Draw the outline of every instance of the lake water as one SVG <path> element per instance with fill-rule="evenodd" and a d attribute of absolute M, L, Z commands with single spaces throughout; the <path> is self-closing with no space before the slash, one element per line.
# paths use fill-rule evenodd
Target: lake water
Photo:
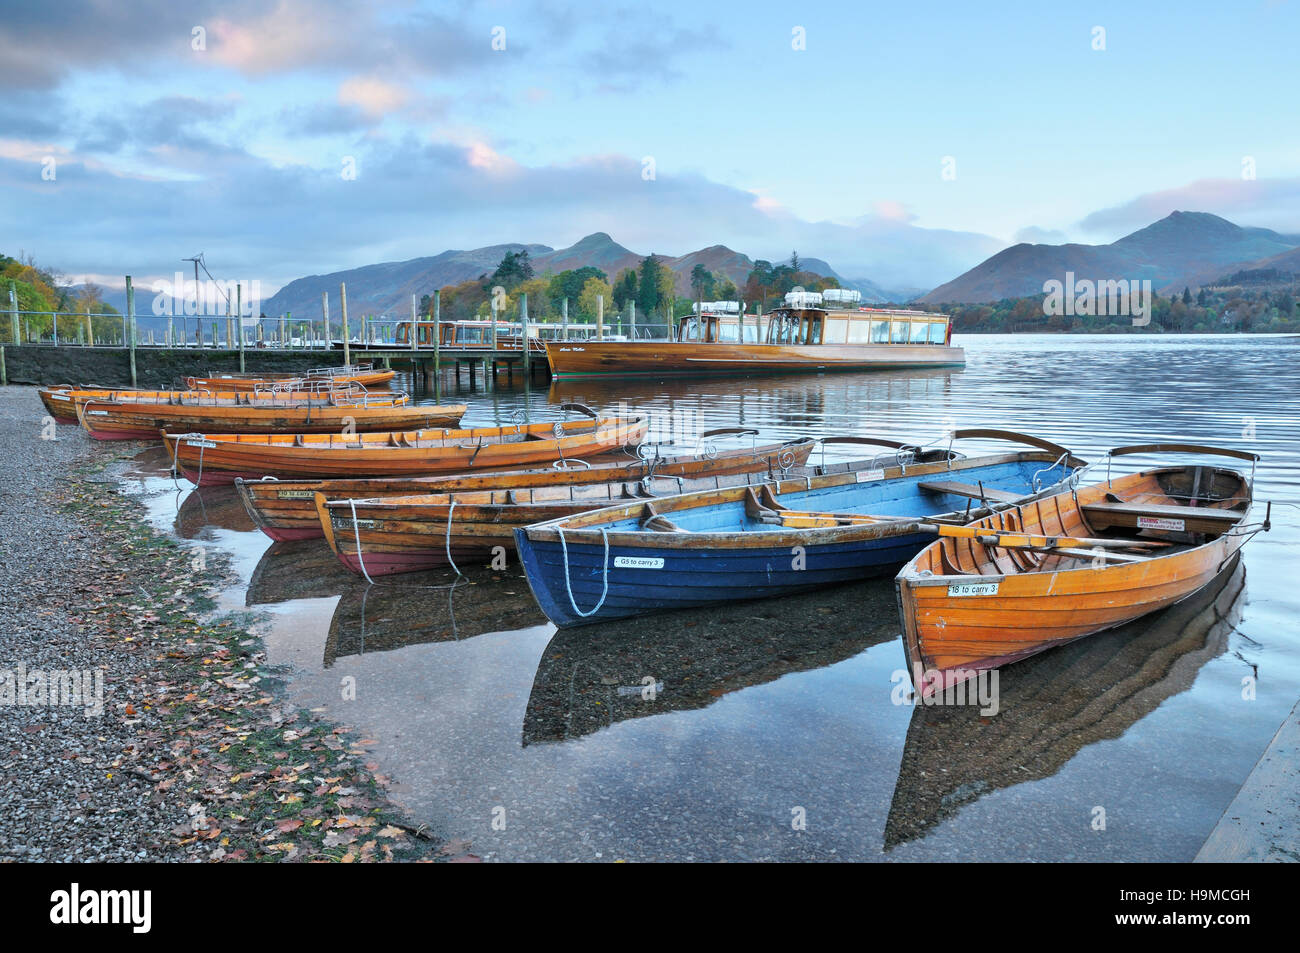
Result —
<path fill-rule="evenodd" d="M 999 714 L 900 705 L 903 657 L 892 583 L 886 579 L 802 596 L 557 632 L 539 613 L 518 570 L 471 567 L 459 583 L 451 572 L 392 578 L 371 588 L 342 569 L 321 541 L 273 545 L 253 528 L 229 489 L 176 490 L 151 469 L 162 458 L 147 452 L 129 483 L 143 495 L 157 524 L 191 541 L 233 553 L 239 582 L 222 595 L 222 608 L 260 612 L 271 662 L 289 667 L 291 701 L 356 727 L 413 817 L 489 859 L 1191 860 L 1300 694 L 1300 596 L 1295 559 L 1300 530 L 1300 340 L 1292 336 L 967 336 L 965 370 L 659 382 L 648 380 L 459 392 L 446 374 L 442 397 L 469 403 L 468 423 L 509 423 L 517 410 L 543 421 L 565 400 L 614 410 L 621 401 L 654 413 L 655 437 L 690 447 L 698 430 L 742 424 L 769 438 L 841 434 L 882 435 L 929 444 L 953 428 L 983 426 L 1037 433 L 1092 459 L 1120 444 L 1173 441 L 1228 445 L 1260 453 L 1256 498 L 1276 500 L 1273 529 L 1247 544 L 1243 564 L 1182 606 L 1002 670 Z M 1123 458 L 1116 471 L 1156 464 L 1148 458 Z M 357 698 L 344 701 L 342 687 L 354 678 Z"/>

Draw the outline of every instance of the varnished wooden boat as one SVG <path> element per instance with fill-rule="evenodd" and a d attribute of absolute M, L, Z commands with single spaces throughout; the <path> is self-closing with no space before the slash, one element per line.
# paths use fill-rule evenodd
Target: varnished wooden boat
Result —
<path fill-rule="evenodd" d="M 582 459 L 641 443 L 649 427 L 646 415 L 627 416 L 465 429 L 430 429 L 405 432 L 338 434 L 164 434 L 163 440 L 179 471 L 196 485 L 231 484 L 236 478 L 259 479 L 265 476 L 320 479 L 346 477 L 412 475 L 528 467 L 561 459 Z"/>
<path fill-rule="evenodd" d="M 364 478 L 360 479 L 236 481 L 236 487 L 254 523 L 268 536 L 275 540 L 321 538 L 324 534 L 313 496 L 319 492 L 329 500 L 368 499 L 438 493 L 442 494 L 481 491 L 523 491 L 544 487 L 636 482 L 650 476 L 683 477 L 755 472 L 800 474 L 817 440 L 807 439 L 745 447 L 717 449 L 711 453 L 650 454 L 646 445 L 641 446 L 642 455 L 633 456 L 623 452 L 541 469 L 400 478 Z M 708 440 L 728 434 L 747 435 L 753 431 L 728 428 L 700 435 Z"/>
<path fill-rule="evenodd" d="M 1035 438 L 999 431 L 958 431 L 956 438 L 997 435 L 1045 448 L 914 465 L 900 461 L 877 470 L 773 481 L 759 488 L 739 487 L 686 494 L 663 500 L 639 500 L 516 530 L 516 545 L 535 596 L 551 621 L 563 627 L 663 610 L 782 595 L 892 571 L 934 538 L 934 531 L 919 528 L 917 518 L 928 513 L 959 523 L 974 517 L 973 506 L 1002 506 L 1054 490 L 1084 464 L 1063 448 Z"/>
<path fill-rule="evenodd" d="M 627 482 L 431 494 L 413 496 L 330 500 L 320 491 L 313 496 L 321 529 L 330 548 L 351 571 L 370 577 L 421 570 L 468 560 L 486 563 L 497 555 L 508 558 L 514 554 L 514 530 L 534 523 L 575 515 L 627 500 L 654 500 L 673 495 L 736 486 L 763 486 L 774 475 L 759 471 L 720 476 L 673 477 L 655 476 Z"/>
<path fill-rule="evenodd" d="M 93 389 L 79 388 L 68 385 L 58 385 L 38 388 L 38 395 L 47 411 L 59 424 L 80 425 L 77 412 L 77 403 L 90 399 L 115 400 L 118 395 L 150 395 L 163 399 L 177 391 L 144 391 L 126 388 L 114 389 Z"/>
<path fill-rule="evenodd" d="M 356 384 L 369 389 L 387 387 L 395 377 L 396 371 L 384 369 L 375 369 L 372 364 L 330 368 L 318 368 L 300 373 L 211 373 L 205 377 L 187 377 L 185 382 L 188 389 L 234 390 L 243 391 L 266 390 L 274 387 L 283 388 L 290 383 L 301 382 L 308 384 L 327 381 L 336 384 Z"/>
<path fill-rule="evenodd" d="M 1034 657 L 998 673 L 997 716 L 982 715 L 979 704 L 917 705 L 912 712 L 884 834 L 886 852 L 918 839 L 981 798 L 1003 789 L 1055 776 L 1086 747 L 1125 736 L 1136 723 L 1192 685 L 1206 665 L 1226 652 L 1245 603 L 1246 571 L 1239 555 L 1220 576 L 1194 595 L 1165 611 Z"/>
<path fill-rule="evenodd" d="M 896 579 L 908 664 L 917 690 L 926 697 L 963 683 L 975 675 L 1129 621 L 1182 600 L 1207 584 L 1224 568 L 1254 530 L 1268 529 L 1267 517 L 1258 527 L 1247 527 L 1252 501 L 1251 479 L 1233 469 L 1177 465 L 1121 476 L 1010 508 L 963 527 L 933 527 L 941 536 L 901 569 Z M 1110 455 L 1181 452 L 1222 455 L 1256 462 L 1255 453 L 1172 443 L 1119 448 Z"/>
<path fill-rule="evenodd" d="M 253 393 L 209 394 L 197 392 L 177 392 L 169 399 L 154 396 L 118 395 L 114 400 L 77 400 L 77 413 L 81 424 L 93 438 L 104 440 L 159 439 L 163 431 L 235 434 L 309 434 L 386 431 L 456 425 L 467 409 L 465 405 L 429 406 L 411 404 L 406 394 L 383 395 L 290 393 L 268 396 Z"/>

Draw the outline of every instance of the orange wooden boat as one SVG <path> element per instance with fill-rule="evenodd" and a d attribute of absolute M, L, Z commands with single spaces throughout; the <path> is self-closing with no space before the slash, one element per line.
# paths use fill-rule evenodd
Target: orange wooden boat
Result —
<path fill-rule="evenodd" d="M 302 373 L 211 373 L 206 377 L 187 377 L 185 383 L 189 389 L 211 389 L 249 391 L 282 387 L 297 382 L 301 382 L 308 385 L 321 382 L 337 384 L 355 384 L 370 389 L 388 386 L 397 373 L 393 370 L 377 369 L 371 364 L 355 364 L 346 366 L 314 368 Z"/>
<path fill-rule="evenodd" d="M 514 529 L 634 500 L 650 501 L 679 494 L 743 486 L 761 486 L 777 476 L 762 470 L 719 475 L 674 476 L 652 475 L 639 480 L 464 492 L 450 492 L 372 499 L 329 499 L 322 491 L 313 494 L 319 525 L 331 549 L 350 570 L 368 577 L 417 571 L 456 563 L 456 559 L 492 558 L 498 550 L 514 553 Z M 801 469 L 782 472 L 781 478 L 792 478 Z M 860 461 L 862 471 L 871 467 L 871 461 Z M 803 455 L 812 449 L 811 439 Z"/>
<path fill-rule="evenodd" d="M 163 431 L 239 433 L 323 433 L 368 432 L 456 425 L 467 409 L 465 405 L 437 406 L 413 405 L 406 394 L 369 395 L 356 391 L 288 392 L 281 394 L 181 392 L 164 395 L 123 393 L 109 399 L 82 399 L 73 392 L 79 420 L 92 437 L 103 440 L 158 439 Z"/>
<path fill-rule="evenodd" d="M 263 477 L 324 479 L 344 477 L 412 475 L 530 467 L 557 460 L 597 456 L 625 446 L 638 446 L 648 431 L 648 416 L 640 415 L 468 429 L 430 429 L 402 432 L 339 434 L 163 434 L 163 439 L 177 469 L 197 485 L 232 484 L 236 478 L 259 479 Z"/>
<path fill-rule="evenodd" d="M 58 424 L 80 425 L 76 408 L 78 399 L 99 399 L 114 400 L 119 395 L 128 395 L 150 394 L 162 397 L 177 392 L 171 391 L 140 391 L 126 388 L 114 389 L 94 389 L 76 388 L 69 384 L 38 388 L 37 393 L 46 409 Z"/>
<path fill-rule="evenodd" d="M 1235 470 L 1204 466 L 1174 466 L 1143 471 L 1012 507 L 964 526 L 920 525 L 941 535 L 903 568 L 896 578 L 907 657 L 914 684 L 924 698 L 939 693 L 980 673 L 1157 611 L 1192 595 L 1216 577 L 1254 532 L 1269 529 L 1268 515 L 1261 524 L 1247 525 L 1252 502 L 1252 480 Z M 1110 457 L 1140 453 L 1188 452 L 1258 461 L 1253 453 L 1183 444 L 1128 446 L 1111 451 Z"/>
<path fill-rule="evenodd" d="M 235 481 L 240 496 L 255 525 L 274 540 L 321 538 L 324 534 L 313 496 L 319 492 L 331 500 L 365 499 L 426 494 L 503 490 L 522 491 L 544 487 L 636 482 L 652 476 L 677 478 L 757 472 L 775 475 L 801 472 L 817 440 L 808 439 L 716 451 L 713 455 L 694 453 L 689 454 L 598 457 L 591 462 L 572 460 L 566 465 L 542 469 L 418 477 L 287 481 Z M 748 434 L 753 432 L 735 427 L 701 434 L 709 439 L 726 434 Z"/>

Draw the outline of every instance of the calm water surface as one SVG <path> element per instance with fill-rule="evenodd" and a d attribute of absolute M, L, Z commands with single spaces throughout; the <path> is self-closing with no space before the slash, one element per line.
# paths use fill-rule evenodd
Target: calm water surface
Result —
<path fill-rule="evenodd" d="M 654 412 L 654 437 L 690 447 L 697 431 L 743 423 L 768 438 L 873 433 L 927 444 L 954 427 L 985 426 L 1036 433 L 1092 459 L 1114 445 L 1162 440 L 1230 445 L 1260 452 L 1256 497 L 1292 504 L 1273 508 L 1274 529 L 1246 546 L 1244 564 L 1180 607 L 1002 670 L 1000 714 L 898 705 L 903 654 L 891 582 L 875 581 L 821 593 L 557 632 L 537 609 L 519 572 L 474 567 L 454 586 L 451 572 L 399 577 L 369 588 L 338 565 L 322 541 L 270 545 L 225 488 L 174 491 L 142 455 L 138 486 L 158 524 L 187 539 L 233 553 L 240 582 L 223 594 L 223 608 L 262 612 L 271 662 L 289 666 L 292 701 L 328 712 L 376 742 L 372 756 L 416 818 L 491 859 L 1190 860 L 1300 695 L 1300 594 L 1296 585 L 1300 519 L 1300 338 L 998 336 L 964 338 L 969 364 L 964 370 L 665 382 L 583 383 L 470 392 L 445 375 L 442 396 L 470 404 L 467 423 L 508 423 L 517 411 L 544 421 L 566 400 L 614 410 L 620 401 Z M 341 682 L 355 677 L 357 699 L 342 700 Z M 1258 679 L 1254 698 L 1242 698 L 1247 679 Z M 1154 463 L 1127 457 L 1116 470 Z"/>

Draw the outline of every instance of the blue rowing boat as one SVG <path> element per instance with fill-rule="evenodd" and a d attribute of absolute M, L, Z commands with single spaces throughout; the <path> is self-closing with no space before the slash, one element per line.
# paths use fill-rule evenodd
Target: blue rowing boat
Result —
<path fill-rule="evenodd" d="M 942 461 L 915 463 L 901 456 L 883 468 L 795 478 L 616 505 L 515 530 L 517 548 L 532 591 L 543 611 L 557 626 L 567 627 L 661 611 L 774 596 L 894 572 L 936 537 L 916 525 L 919 521 L 963 524 L 1000 509 L 1063 489 L 1086 464 L 1061 446 L 1020 434 L 982 429 L 959 431 L 953 437 L 1007 439 L 1034 446 L 1035 450 L 966 457 L 948 454 Z"/>

